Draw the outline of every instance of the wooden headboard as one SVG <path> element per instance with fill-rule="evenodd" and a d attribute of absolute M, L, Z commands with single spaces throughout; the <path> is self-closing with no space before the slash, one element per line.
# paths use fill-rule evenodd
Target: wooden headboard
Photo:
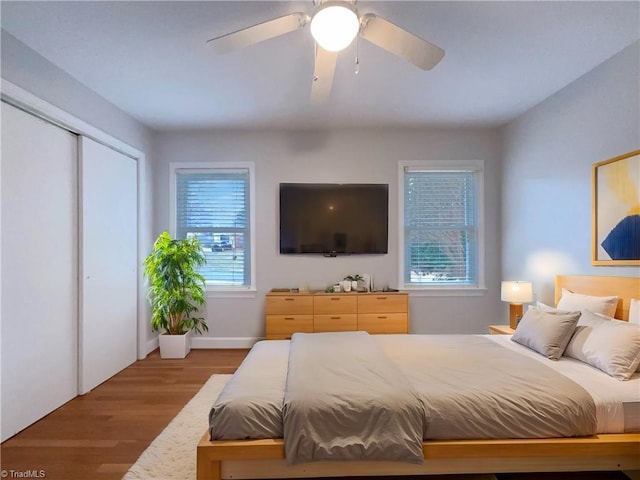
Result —
<path fill-rule="evenodd" d="M 598 296 L 608 296 L 617 295 L 619 298 L 615 315 L 615 318 L 628 321 L 629 317 L 629 310 L 631 298 L 640 299 L 640 278 L 631 277 L 598 276 L 576 275 L 557 275 L 555 282 L 555 304 L 556 306 L 562 294 L 562 287 L 575 293 Z"/>

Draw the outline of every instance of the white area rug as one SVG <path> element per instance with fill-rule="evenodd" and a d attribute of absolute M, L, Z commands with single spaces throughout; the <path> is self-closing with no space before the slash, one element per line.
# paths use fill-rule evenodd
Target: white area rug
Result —
<path fill-rule="evenodd" d="M 198 442 L 208 426 L 208 414 L 213 403 L 232 375 L 213 375 L 142 454 L 125 475 L 122 480 L 195 480 L 196 447 Z"/>

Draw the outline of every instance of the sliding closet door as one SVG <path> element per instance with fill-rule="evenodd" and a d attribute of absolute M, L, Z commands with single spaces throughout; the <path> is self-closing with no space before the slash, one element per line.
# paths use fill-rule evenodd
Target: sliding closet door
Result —
<path fill-rule="evenodd" d="M 84 394 L 137 360 L 137 162 L 126 156 L 87 138 L 80 137 L 81 203 L 80 228 L 81 273 L 80 292 L 80 372 L 79 393 Z"/>
<path fill-rule="evenodd" d="M 77 178 L 77 137 L 69 132 L 2 102 L 1 192 L 2 304 L 1 329 L 1 422 L 2 440 L 8 438 L 74 397 L 77 393 Z"/>

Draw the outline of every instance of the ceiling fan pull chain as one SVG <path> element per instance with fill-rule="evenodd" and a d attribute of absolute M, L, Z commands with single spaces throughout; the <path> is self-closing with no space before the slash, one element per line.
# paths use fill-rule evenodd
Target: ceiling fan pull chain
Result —
<path fill-rule="evenodd" d="M 355 75 L 358 75 L 359 71 L 359 44 L 358 37 L 356 37 L 356 47 L 355 66 Z"/>
<path fill-rule="evenodd" d="M 318 46 L 317 42 L 314 41 L 314 61 L 317 61 L 318 51 Z M 318 81 L 318 75 L 317 77 L 315 70 L 312 78 L 312 82 L 314 82 Z"/>

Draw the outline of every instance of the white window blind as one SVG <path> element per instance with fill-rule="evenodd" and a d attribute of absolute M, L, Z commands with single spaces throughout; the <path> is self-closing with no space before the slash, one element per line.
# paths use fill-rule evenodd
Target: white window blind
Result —
<path fill-rule="evenodd" d="M 404 239 L 403 246 L 404 256 L 403 281 L 406 286 L 452 285 L 456 286 L 478 286 L 479 281 L 478 264 L 478 207 L 477 203 L 478 172 L 474 170 L 417 169 L 404 167 L 403 203 Z"/>
<path fill-rule="evenodd" d="M 250 173 L 248 169 L 204 169 L 200 170 L 176 169 L 176 238 L 197 237 L 201 242 L 207 262 L 201 271 L 208 285 L 239 286 L 251 284 L 250 260 L 251 252 L 250 211 Z"/>

